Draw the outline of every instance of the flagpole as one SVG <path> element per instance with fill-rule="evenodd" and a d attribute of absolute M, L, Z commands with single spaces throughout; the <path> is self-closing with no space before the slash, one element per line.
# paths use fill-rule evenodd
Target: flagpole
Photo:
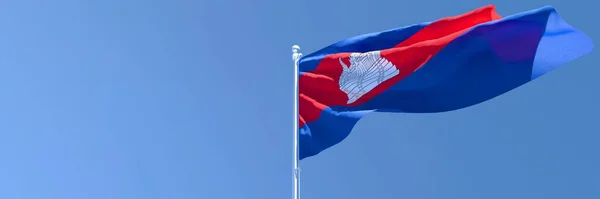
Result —
<path fill-rule="evenodd" d="M 299 132 L 298 134 L 299 126 L 298 110 L 299 102 L 298 104 L 299 94 L 298 87 L 299 59 L 301 58 L 302 54 L 298 45 L 293 45 L 292 48 L 293 56 L 292 56 L 294 63 L 294 137 L 293 135 L 294 141 L 294 147 L 293 151 L 294 153 L 293 157 L 294 157 L 293 165 L 294 187 L 294 199 L 300 199 L 300 180 L 299 157 Z"/>

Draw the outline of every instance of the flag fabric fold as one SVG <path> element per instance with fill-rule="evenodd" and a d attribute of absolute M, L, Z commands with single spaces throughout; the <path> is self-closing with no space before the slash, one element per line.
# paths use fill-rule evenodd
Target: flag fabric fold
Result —
<path fill-rule="evenodd" d="M 458 16 L 440 19 L 436 21 L 408 26 L 385 31 L 362 35 L 343 40 L 301 58 L 299 64 L 299 158 L 303 159 L 318 154 L 324 150 L 337 144 L 347 137 L 358 120 L 368 113 L 377 112 L 430 113 L 450 111 L 472 106 L 503 94 L 547 73 L 561 65 L 576 59 L 590 52 L 593 47 L 591 40 L 583 33 L 569 25 L 561 18 L 553 7 L 548 6 L 502 18 L 495 10 L 495 6 L 489 5 Z"/>

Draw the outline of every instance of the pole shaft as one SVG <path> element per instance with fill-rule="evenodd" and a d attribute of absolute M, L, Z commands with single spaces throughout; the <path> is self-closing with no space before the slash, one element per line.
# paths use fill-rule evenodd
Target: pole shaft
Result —
<path fill-rule="evenodd" d="M 299 133 L 298 134 L 299 127 L 299 120 L 298 107 L 299 91 L 298 93 L 299 85 L 298 87 L 299 59 L 303 55 L 299 52 L 300 48 L 297 44 L 292 47 L 294 66 L 294 124 L 294 144 L 293 155 L 294 159 L 293 164 L 294 188 L 294 199 L 300 199 L 300 186 L 299 153 L 299 137 L 298 139 Z"/>

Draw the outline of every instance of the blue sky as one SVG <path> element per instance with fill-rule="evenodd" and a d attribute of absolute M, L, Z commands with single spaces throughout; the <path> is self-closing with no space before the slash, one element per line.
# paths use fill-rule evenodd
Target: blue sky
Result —
<path fill-rule="evenodd" d="M 593 18 L 597 5 L 583 0 L 524 1 L 434 0 L 409 1 L 387 0 L 358 1 L 326 0 L 282 1 L 278 0 L 176 0 L 130 1 L 21 0 L 1 2 L 0 11 L 0 198 L 29 199 L 153 199 L 222 198 L 279 199 L 292 197 L 293 68 L 291 58 L 291 45 L 298 44 L 306 54 L 347 37 L 428 21 L 465 12 L 492 2 L 504 16 L 552 4 L 564 19 L 596 41 L 600 40 L 600 31 Z M 600 112 L 598 52 L 594 52 L 500 97 L 463 110 L 437 114 L 372 114 L 362 119 L 345 141 L 321 154 L 302 161 L 302 197 L 312 199 L 331 198 L 492 199 L 570 198 L 585 199 L 600 198 L 600 144 L 600 129 L 596 115 Z"/>

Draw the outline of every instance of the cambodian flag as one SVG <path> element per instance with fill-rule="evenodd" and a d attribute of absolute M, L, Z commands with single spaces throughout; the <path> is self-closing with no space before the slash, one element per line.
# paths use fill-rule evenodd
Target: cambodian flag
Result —
<path fill-rule="evenodd" d="M 554 8 L 549 6 L 503 18 L 496 13 L 494 5 L 489 5 L 458 16 L 450 17 L 431 22 L 353 37 L 334 44 L 303 57 L 298 61 L 299 67 L 299 159 L 313 156 L 340 142 L 348 136 L 356 122 L 367 113 L 377 112 L 429 113 L 449 111 L 471 106 L 493 98 L 518 87 L 566 63 L 591 52 L 593 45 L 588 37 L 565 22 L 557 13 Z"/>

